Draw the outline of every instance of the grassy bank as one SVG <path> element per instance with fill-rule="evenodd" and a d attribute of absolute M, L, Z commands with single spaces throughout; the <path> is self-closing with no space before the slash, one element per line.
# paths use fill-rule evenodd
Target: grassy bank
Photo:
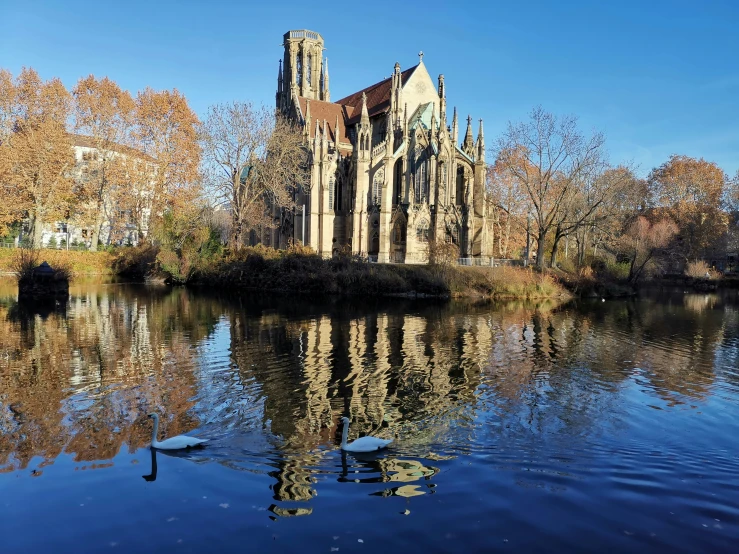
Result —
<path fill-rule="evenodd" d="M 72 251 L 49 249 L 39 249 L 38 256 L 40 261 L 47 261 L 52 267 L 61 266 L 69 268 L 73 275 L 110 275 L 115 273 L 113 266 L 115 256 L 108 252 L 96 252 Z M 13 261 L 18 254 L 18 249 L 2 248 L 0 252 L 0 273 L 12 273 Z"/>
<path fill-rule="evenodd" d="M 521 268 L 505 267 L 496 268 L 416 265 L 372 264 L 352 258 L 326 260 L 314 254 L 283 252 L 266 249 L 246 249 L 236 254 L 230 255 L 213 262 L 195 272 L 192 280 L 193 284 L 240 290 L 259 290 L 289 293 L 351 295 L 364 296 L 397 295 L 443 296 L 467 296 L 497 298 L 541 298 L 565 296 L 566 292 L 554 278 Z"/>
<path fill-rule="evenodd" d="M 281 293 L 360 296 L 414 296 L 536 299 L 568 296 L 567 292 L 555 276 L 539 274 L 531 269 L 511 267 L 468 267 L 429 265 L 372 264 L 350 257 L 327 260 L 306 250 L 298 249 L 282 251 L 259 247 L 244 249 L 235 253 L 224 253 L 195 261 L 188 271 L 188 284 L 232 291 L 267 291 Z M 97 275 L 120 275 L 136 280 L 173 278 L 164 268 L 157 247 L 123 248 L 113 252 L 84 252 L 42 249 L 38 251 L 40 261 L 46 260 L 50 265 L 68 267 L 74 276 Z M 0 273 L 11 273 L 16 249 L 2 249 L 0 253 Z"/>

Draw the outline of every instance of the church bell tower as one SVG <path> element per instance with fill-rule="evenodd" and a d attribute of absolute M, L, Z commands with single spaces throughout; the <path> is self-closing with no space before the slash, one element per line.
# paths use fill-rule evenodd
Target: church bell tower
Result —
<path fill-rule="evenodd" d="M 277 108 L 283 110 L 289 107 L 293 95 L 317 100 L 330 101 L 327 59 L 323 60 L 324 41 L 320 34 L 307 30 L 291 30 L 284 35 L 284 57 L 278 72 L 278 87 L 276 97 Z"/>

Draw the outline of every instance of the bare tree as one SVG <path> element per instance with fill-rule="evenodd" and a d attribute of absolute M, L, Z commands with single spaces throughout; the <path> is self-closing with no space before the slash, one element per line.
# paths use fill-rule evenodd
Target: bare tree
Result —
<path fill-rule="evenodd" d="M 576 195 L 577 190 L 595 179 L 606 168 L 603 134 L 596 133 L 586 138 L 577 130 L 577 119 L 570 116 L 559 118 L 538 107 L 531 112 L 529 121 L 516 124 L 510 123 L 497 144 L 498 161 L 518 182 L 530 199 L 538 239 L 537 254 L 537 266 L 542 269 L 545 264 L 545 247 L 548 236 L 560 225 L 560 235 L 563 235 L 563 217 Z M 596 200 L 579 215 L 578 220 L 586 219 L 601 203 Z M 566 225 L 570 227 L 577 224 L 573 222 Z"/>
<path fill-rule="evenodd" d="M 256 108 L 250 103 L 234 102 L 210 106 L 206 119 L 200 128 L 200 138 L 204 158 L 204 176 L 207 187 L 231 213 L 231 234 L 229 242 L 234 249 L 241 247 L 249 230 L 261 226 L 273 226 L 272 208 L 290 208 L 294 203 L 294 194 L 306 181 L 307 175 L 305 170 L 307 153 L 301 133 L 291 122 L 265 108 Z"/>
<path fill-rule="evenodd" d="M 558 247 L 562 238 L 572 233 L 577 234 L 579 265 L 584 263 L 585 249 L 590 241 L 595 250 L 605 236 L 622 222 L 622 203 L 627 195 L 627 191 L 634 186 L 637 181 L 632 169 L 623 166 L 611 168 L 604 164 L 600 171 L 588 175 L 574 187 L 562 207 L 556 221 L 550 260 L 552 266 L 556 266 Z"/>
<path fill-rule="evenodd" d="M 639 279 L 648 263 L 653 259 L 659 250 L 666 247 L 672 238 L 678 231 L 677 227 L 670 219 L 663 219 L 654 224 L 642 216 L 637 216 L 628 226 L 624 235 L 620 238 L 621 250 L 630 257 L 629 281 L 635 282 Z"/>

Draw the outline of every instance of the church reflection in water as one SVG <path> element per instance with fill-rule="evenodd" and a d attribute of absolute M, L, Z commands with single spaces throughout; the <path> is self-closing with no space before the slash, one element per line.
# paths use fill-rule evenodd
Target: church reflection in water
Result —
<path fill-rule="evenodd" d="M 149 444 L 151 428 L 145 415 L 154 409 L 165 415 L 161 432 L 171 436 L 207 426 L 209 435 L 236 441 L 239 434 L 259 435 L 259 448 L 268 449 L 274 516 L 309 515 L 310 508 L 282 504 L 313 499 L 321 479 L 330 477 L 344 483 L 376 483 L 368 494 L 409 497 L 433 492 L 432 450 L 442 448 L 449 433 L 466 433 L 474 419 L 492 413 L 520 420 L 534 434 L 543 420 L 586 428 L 609 397 L 602 393 L 630 376 L 622 360 L 639 361 L 665 398 L 675 402 L 707 396 L 714 378 L 713 355 L 722 338 L 737 336 L 736 324 L 728 311 L 720 318 L 701 301 L 686 301 L 682 311 L 659 304 L 645 306 L 635 302 L 579 309 L 521 303 L 476 306 L 462 303 L 368 302 L 345 302 L 214 297 L 179 289 L 155 289 L 139 286 L 74 285 L 66 312 L 43 314 L 19 313 L 11 292 L 0 287 L 0 471 L 11 472 L 26 468 L 34 456 L 50 463 L 64 451 L 81 467 L 99 467 L 126 447 L 131 453 Z M 340 416 L 352 417 L 351 440 L 366 433 L 395 439 L 397 447 L 372 459 L 343 454 L 337 467 Z M 658 337 L 674 337 L 676 320 L 691 344 L 689 351 L 654 347 Z M 211 460 L 236 468 L 244 450 L 221 450 Z M 589 360 L 590 373 L 567 371 L 571 360 Z M 156 480 L 156 455 L 152 453 L 152 469 L 146 480 Z M 544 383 L 551 402 L 538 403 Z M 577 383 L 577 397 L 568 395 Z M 711 308 L 722 301 L 711 297 Z"/>

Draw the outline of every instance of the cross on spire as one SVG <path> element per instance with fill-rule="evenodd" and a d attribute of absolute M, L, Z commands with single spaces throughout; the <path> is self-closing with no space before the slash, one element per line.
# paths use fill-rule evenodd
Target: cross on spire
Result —
<path fill-rule="evenodd" d="M 424 54 L 423 51 L 419 51 L 418 57 L 419 55 L 419 61 L 422 61 L 423 59 Z"/>

